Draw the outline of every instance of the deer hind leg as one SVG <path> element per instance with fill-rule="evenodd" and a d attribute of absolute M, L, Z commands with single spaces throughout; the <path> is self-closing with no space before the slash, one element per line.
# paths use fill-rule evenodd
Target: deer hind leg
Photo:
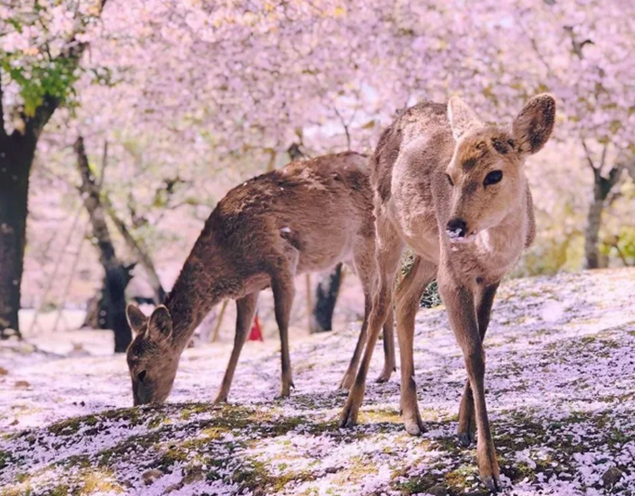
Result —
<path fill-rule="evenodd" d="M 357 343 L 346 372 L 340 383 L 339 389 L 344 390 L 350 390 L 354 380 L 359 365 L 359 361 L 366 342 L 368 320 L 371 304 L 371 295 L 367 292 L 365 287 L 365 308 L 363 322 Z"/>
<path fill-rule="evenodd" d="M 365 297 L 364 318 L 357 344 L 347 370 L 340 384 L 340 389 L 349 390 L 352 385 L 359 366 L 359 361 L 362 355 L 367 336 L 368 323 L 370 311 L 372 304 L 374 278 L 376 277 L 376 258 L 374 238 L 370 241 L 364 238 L 355 251 L 354 265 L 363 287 Z M 381 383 L 389 380 L 392 373 L 396 368 L 394 337 L 394 312 L 391 304 L 388 316 L 383 326 L 384 367 L 377 381 Z"/>
<path fill-rule="evenodd" d="M 339 390 L 349 390 L 352 385 L 359 366 L 359 362 L 366 342 L 368 321 L 371 304 L 371 294 L 365 293 L 365 311 L 361 331 L 352 357 L 346 372 L 339 386 Z M 380 375 L 377 379 L 378 383 L 388 382 L 392 373 L 396 368 L 394 337 L 394 313 L 391 306 L 388 316 L 384 324 L 383 329 L 384 367 Z"/>
<path fill-rule="evenodd" d="M 257 291 L 237 300 L 236 299 L 237 315 L 234 343 L 231 355 L 222 383 L 221 388 L 214 402 L 215 405 L 226 402 L 231 385 L 238 360 L 241 352 L 250 330 L 256 310 L 259 292 Z"/>
<path fill-rule="evenodd" d="M 436 273 L 436 265 L 423 260 L 417 256 L 412 267 L 398 288 L 396 296 L 397 330 L 401 361 L 401 410 L 407 432 L 412 435 L 418 435 L 424 430 L 417 402 L 413 352 L 413 345 L 416 314 L 419 308 L 419 302 L 423 291 L 428 283 L 432 281 Z"/>
<path fill-rule="evenodd" d="M 281 387 L 279 397 L 290 397 L 290 389 L 294 386 L 292 378 L 292 372 L 290 358 L 288 331 L 290 317 L 295 291 L 294 280 L 299 254 L 298 250 L 288 245 L 288 250 L 286 255 L 272 271 L 271 280 L 271 286 L 274 298 L 274 307 L 276 320 L 279 330 L 281 345 Z"/>
<path fill-rule="evenodd" d="M 384 367 L 376 382 L 381 383 L 387 382 L 390 379 L 392 372 L 396 370 L 395 346 L 394 337 L 394 309 L 392 304 L 391 304 L 388 311 L 388 315 L 383 326 L 383 338 L 384 360 Z"/>
<path fill-rule="evenodd" d="M 446 305 L 451 326 L 458 342 L 463 352 L 470 386 L 473 393 L 477 432 L 477 458 L 481 480 L 490 491 L 497 491 L 501 487 L 498 463 L 489 424 L 485 398 L 484 378 L 485 370 L 485 357 L 481 339 L 479 332 L 473 296 L 465 287 L 458 287 L 454 283 L 440 278 L 439 283 L 440 292 Z"/>
<path fill-rule="evenodd" d="M 476 423 L 474 404 L 474 399 L 469 379 L 465 383 L 464 391 L 460 406 L 459 413 L 458 438 L 461 445 L 467 447 L 475 441 Z M 495 283 L 484 287 L 480 287 L 477 292 L 475 300 L 479 332 L 482 343 L 483 342 L 488 326 L 490 319 L 491 311 L 495 295 L 499 284 Z"/>
<path fill-rule="evenodd" d="M 346 426 L 355 425 L 362 402 L 365 390 L 365 383 L 373 352 L 379 333 L 387 318 L 391 308 L 395 275 L 399 265 L 403 244 L 398 234 L 387 221 L 377 220 L 378 231 L 378 240 L 377 259 L 379 274 L 379 282 L 373 299 L 370 313 L 368 318 L 367 337 L 363 358 L 340 418 L 340 426 Z"/>

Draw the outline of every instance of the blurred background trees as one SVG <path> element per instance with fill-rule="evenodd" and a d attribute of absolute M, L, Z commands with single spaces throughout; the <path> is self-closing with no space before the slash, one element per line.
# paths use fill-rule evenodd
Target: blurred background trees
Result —
<path fill-rule="evenodd" d="M 390 122 L 396 111 L 423 98 L 441 101 L 460 93 L 488 122 L 505 123 L 531 94 L 552 91 L 559 103 L 555 140 L 527 165 L 535 200 L 539 229 L 537 241 L 518 266 L 517 275 L 635 264 L 635 225 L 631 215 L 635 197 L 635 4 L 627 0 L 526 0 L 465 2 L 458 0 L 399 2 L 325 0 L 316 2 L 165 0 L 83 0 L 13 0 L 0 7 L 0 70 L 3 106 L 0 145 L 0 331 L 18 330 L 17 305 L 40 308 L 79 304 L 102 290 L 103 275 L 96 250 L 75 256 L 85 231 L 93 239 L 77 188 L 81 184 L 73 148 L 81 129 L 92 174 L 99 178 L 104 166 L 100 154 L 104 143 L 108 142 L 108 172 L 99 192 L 120 264 L 138 263 L 127 295 L 159 301 L 169 288 L 210 210 L 229 188 L 254 175 L 288 162 L 287 148 L 294 142 L 309 156 L 349 149 L 370 153 L 382 128 Z M 70 290 L 44 292 L 58 266 L 56 279 L 63 289 L 71 276 Z M 27 195 L 30 203 L 24 278 L 22 274 Z M 76 211 L 81 220 L 71 229 Z"/>

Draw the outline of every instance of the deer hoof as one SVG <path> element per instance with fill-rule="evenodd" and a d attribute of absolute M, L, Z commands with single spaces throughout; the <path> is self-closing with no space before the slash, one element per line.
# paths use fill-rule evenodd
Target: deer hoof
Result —
<path fill-rule="evenodd" d="M 353 384 L 354 378 L 353 376 L 347 373 L 343 378 L 340 384 L 338 389 L 341 391 L 349 391 L 351 388 Z"/>
<path fill-rule="evenodd" d="M 354 405 L 352 401 L 347 401 L 343 411 L 342 411 L 339 424 L 340 428 L 351 427 L 357 425 L 357 421 L 359 409 L 359 407 Z"/>
<path fill-rule="evenodd" d="M 383 371 L 376 380 L 377 383 L 383 383 L 388 382 L 391 376 L 392 371 L 390 370 L 386 371 Z"/>
<path fill-rule="evenodd" d="M 496 493 L 500 491 L 502 487 L 501 482 L 499 476 L 481 476 L 481 479 L 486 488 L 492 493 Z"/>
<path fill-rule="evenodd" d="M 458 435 L 459 443 L 462 447 L 467 448 L 472 445 L 475 439 L 474 438 L 474 433 L 467 431 L 469 432 L 459 432 Z"/>
<path fill-rule="evenodd" d="M 291 394 L 291 389 L 295 389 L 295 387 L 292 380 L 287 382 L 285 381 L 281 386 L 280 392 L 276 399 L 288 398 Z"/>
<path fill-rule="evenodd" d="M 407 433 L 413 436 L 417 436 L 421 435 L 424 430 L 422 423 L 416 419 L 406 419 L 404 422 Z"/>

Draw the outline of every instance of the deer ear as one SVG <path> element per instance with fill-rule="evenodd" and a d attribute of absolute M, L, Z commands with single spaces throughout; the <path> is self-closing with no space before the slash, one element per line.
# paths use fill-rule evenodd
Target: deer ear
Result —
<path fill-rule="evenodd" d="M 521 153 L 531 154 L 538 152 L 548 141 L 554 126 L 556 110 L 556 103 L 554 97 L 548 94 L 541 94 L 534 97 L 529 100 L 513 122 L 512 128 L 514 139 L 518 142 Z"/>
<path fill-rule="evenodd" d="M 475 112 L 460 97 L 456 96 L 449 99 L 447 112 L 454 138 L 457 140 L 464 134 L 471 129 L 485 126 L 484 125 L 477 116 Z"/>
<path fill-rule="evenodd" d="M 152 338 L 159 340 L 163 340 L 171 338 L 173 330 L 173 326 L 172 319 L 167 308 L 163 305 L 159 305 L 151 314 L 148 326 L 149 333 Z"/>
<path fill-rule="evenodd" d="M 136 335 L 141 332 L 148 321 L 148 317 L 146 317 L 140 309 L 136 305 L 129 304 L 126 309 L 126 314 L 128 322 L 131 328 Z"/>

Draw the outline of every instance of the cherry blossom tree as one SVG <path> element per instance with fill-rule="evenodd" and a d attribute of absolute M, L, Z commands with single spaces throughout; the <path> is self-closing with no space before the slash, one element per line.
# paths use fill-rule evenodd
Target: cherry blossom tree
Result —
<path fill-rule="evenodd" d="M 211 204 L 218 199 L 204 186 L 209 178 L 229 185 L 284 161 L 285 149 L 296 141 L 311 155 L 347 149 L 371 151 L 379 133 L 397 111 L 422 98 L 443 101 L 453 94 L 461 93 L 485 121 L 504 123 L 526 98 L 538 92 L 551 91 L 560 105 L 555 137 L 574 149 L 573 168 L 555 160 L 531 173 L 536 181 L 550 180 L 537 191 L 537 207 L 571 194 L 571 176 L 587 175 L 591 190 L 572 194 L 590 196 L 585 230 L 587 267 L 596 266 L 602 216 L 624 179 L 623 170 L 631 165 L 634 150 L 635 50 L 635 6 L 628 0 L 552 0 L 384 2 L 377 0 L 323 0 L 318 2 L 173 0 L 112 0 L 101 16 L 102 2 L 13 2 L 1 12 L 0 42 L 4 50 L 2 71 L 5 135 L 2 150 L 31 150 L 24 158 L 11 158 L 11 164 L 30 164 L 40 132 L 56 108 L 74 101 L 74 112 L 56 112 L 55 127 L 65 143 L 75 142 L 75 125 L 85 131 L 86 139 L 108 139 L 113 164 L 108 175 L 119 180 L 109 193 L 115 208 L 122 208 L 132 196 L 140 204 L 152 205 L 161 182 L 179 180 L 182 204 L 193 204 L 196 197 Z M 21 265 L 14 262 L 0 286 L 0 319 L 15 329 Z M 24 222 L 15 225 L 4 216 L 0 222 L 7 234 L 1 235 L 0 262 L 22 260 Z M 13 172 L 0 181 L 0 192 L 11 190 L 14 199 L 0 210 L 25 213 L 29 166 L 18 166 L 21 187 L 11 184 Z M 8 146 L 8 140 L 28 137 L 30 145 Z M 90 55 L 79 61 L 90 40 Z"/>
<path fill-rule="evenodd" d="M 74 89 L 78 76 L 78 63 L 88 44 L 88 34 L 95 24 L 104 6 L 105 0 L 85 1 L 34 1 L 12 0 L 0 6 L 0 245 L 0 334 L 5 337 L 9 328 L 19 334 L 18 314 L 25 242 L 29 178 L 37 144 L 43 129 L 57 108 L 72 102 Z"/>
<path fill-rule="evenodd" d="M 109 12 L 112 37 L 99 48 L 98 63 L 111 67 L 129 83 L 116 89 L 131 97 L 136 117 L 150 128 L 165 126 L 200 152 L 205 144 L 218 157 L 233 157 L 250 152 L 258 159 L 282 151 L 300 135 L 307 150 L 316 153 L 347 148 L 371 150 L 379 129 L 390 120 L 395 111 L 420 98 L 444 100 L 451 94 L 461 93 L 486 120 L 499 122 L 525 99 L 540 91 L 554 92 L 559 104 L 558 139 L 577 142 L 579 169 L 564 174 L 591 172 L 592 185 L 585 231 L 585 266 L 598 266 L 598 242 L 603 210 L 632 157 L 635 91 L 634 31 L 635 7 L 628 0 L 528 0 L 465 2 L 459 0 L 391 3 L 373 0 L 306 2 L 177 2 L 136 1 L 129 2 Z"/>

